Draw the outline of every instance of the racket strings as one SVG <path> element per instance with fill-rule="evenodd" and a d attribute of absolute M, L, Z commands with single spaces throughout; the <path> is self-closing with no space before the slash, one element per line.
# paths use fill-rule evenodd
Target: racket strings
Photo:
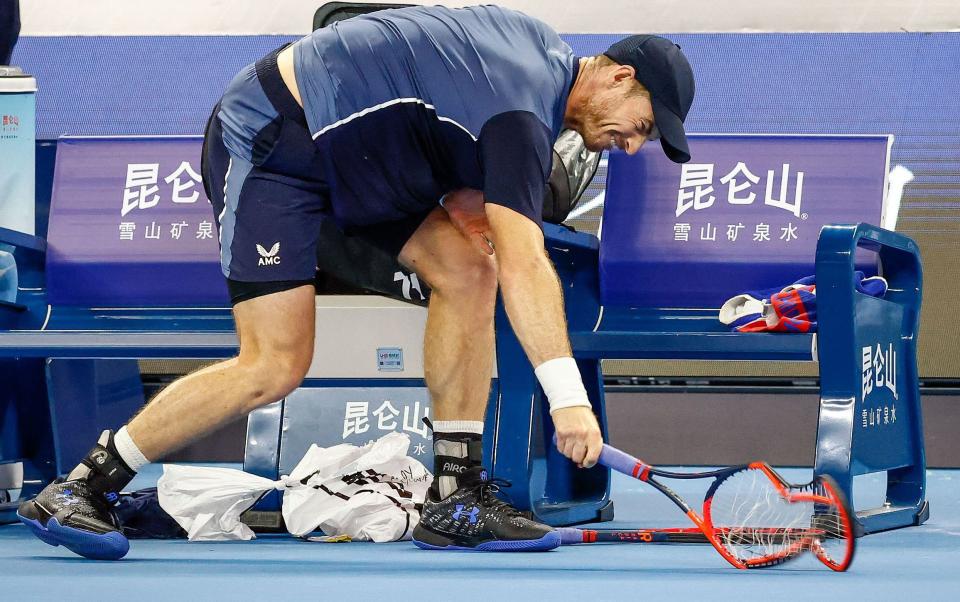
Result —
<path fill-rule="evenodd" d="M 817 550 L 823 543 L 843 535 L 842 526 L 835 508 L 828 508 L 810 502 L 790 500 L 789 494 L 802 493 L 798 488 L 783 490 L 763 470 L 751 468 L 734 474 L 722 481 L 713 494 L 709 509 L 710 521 L 721 544 L 735 557 L 749 566 L 761 566 L 783 562 L 806 550 Z"/>

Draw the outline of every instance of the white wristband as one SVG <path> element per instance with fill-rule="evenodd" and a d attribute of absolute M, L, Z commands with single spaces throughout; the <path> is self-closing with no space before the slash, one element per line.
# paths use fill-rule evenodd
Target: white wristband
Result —
<path fill-rule="evenodd" d="M 547 397 L 551 413 L 569 407 L 591 407 L 575 360 L 569 356 L 546 361 L 535 368 L 535 374 Z"/>

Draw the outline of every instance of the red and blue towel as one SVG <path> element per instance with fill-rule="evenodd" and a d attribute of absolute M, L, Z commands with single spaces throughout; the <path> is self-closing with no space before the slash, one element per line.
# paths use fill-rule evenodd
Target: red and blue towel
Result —
<path fill-rule="evenodd" d="M 731 330 L 742 332 L 791 332 L 804 333 L 817 331 L 816 287 L 815 276 L 807 276 L 785 287 L 759 291 L 752 291 L 738 295 L 728 300 L 721 308 L 719 318 L 722 323 L 731 326 Z M 854 283 L 859 292 L 875 297 L 881 297 L 887 292 L 887 281 L 880 276 L 866 277 L 862 271 L 854 272 Z"/>

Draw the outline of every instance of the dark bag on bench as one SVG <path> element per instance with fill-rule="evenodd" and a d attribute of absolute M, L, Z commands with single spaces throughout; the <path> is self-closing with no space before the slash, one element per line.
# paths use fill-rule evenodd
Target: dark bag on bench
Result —
<path fill-rule="evenodd" d="M 573 130 L 564 130 L 554 145 L 552 166 L 543 201 L 542 219 L 545 223 L 561 224 L 576 206 L 595 175 L 599 165 L 601 154 L 587 149 L 581 136 Z"/>

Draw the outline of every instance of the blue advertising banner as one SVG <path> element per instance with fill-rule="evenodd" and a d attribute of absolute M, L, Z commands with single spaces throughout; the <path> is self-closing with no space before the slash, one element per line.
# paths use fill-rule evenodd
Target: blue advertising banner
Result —
<path fill-rule="evenodd" d="M 158 297 L 170 304 L 195 306 L 226 305 L 228 298 L 219 263 L 219 247 L 212 209 L 203 190 L 200 173 L 201 136 L 184 136 L 180 137 L 62 137 L 58 143 L 48 233 L 47 280 L 50 301 L 55 304 L 95 304 L 118 307 L 149 303 Z"/>
<path fill-rule="evenodd" d="M 410 437 L 411 444 L 407 455 L 420 461 L 431 471 L 433 470 L 433 450 L 432 435 L 422 420 L 431 416 L 431 399 L 426 386 L 377 387 L 376 380 L 363 381 L 366 386 L 302 388 L 295 391 L 286 398 L 280 444 L 280 458 L 279 467 L 281 474 L 289 474 L 312 444 L 329 447 L 345 443 L 361 446 L 376 440 L 391 432 L 404 432 Z"/>
<path fill-rule="evenodd" d="M 740 293 L 783 286 L 814 273 L 815 250 L 821 227 L 826 224 L 864 222 L 880 225 L 892 136 L 717 135 L 690 135 L 691 162 L 681 165 L 670 162 L 657 144 L 648 144 L 632 158 L 619 150 L 610 153 L 600 247 L 601 292 L 603 304 L 648 307 L 719 307 L 726 300 Z M 876 273 L 875 260 L 864 254 L 857 266 L 869 273 Z"/>

